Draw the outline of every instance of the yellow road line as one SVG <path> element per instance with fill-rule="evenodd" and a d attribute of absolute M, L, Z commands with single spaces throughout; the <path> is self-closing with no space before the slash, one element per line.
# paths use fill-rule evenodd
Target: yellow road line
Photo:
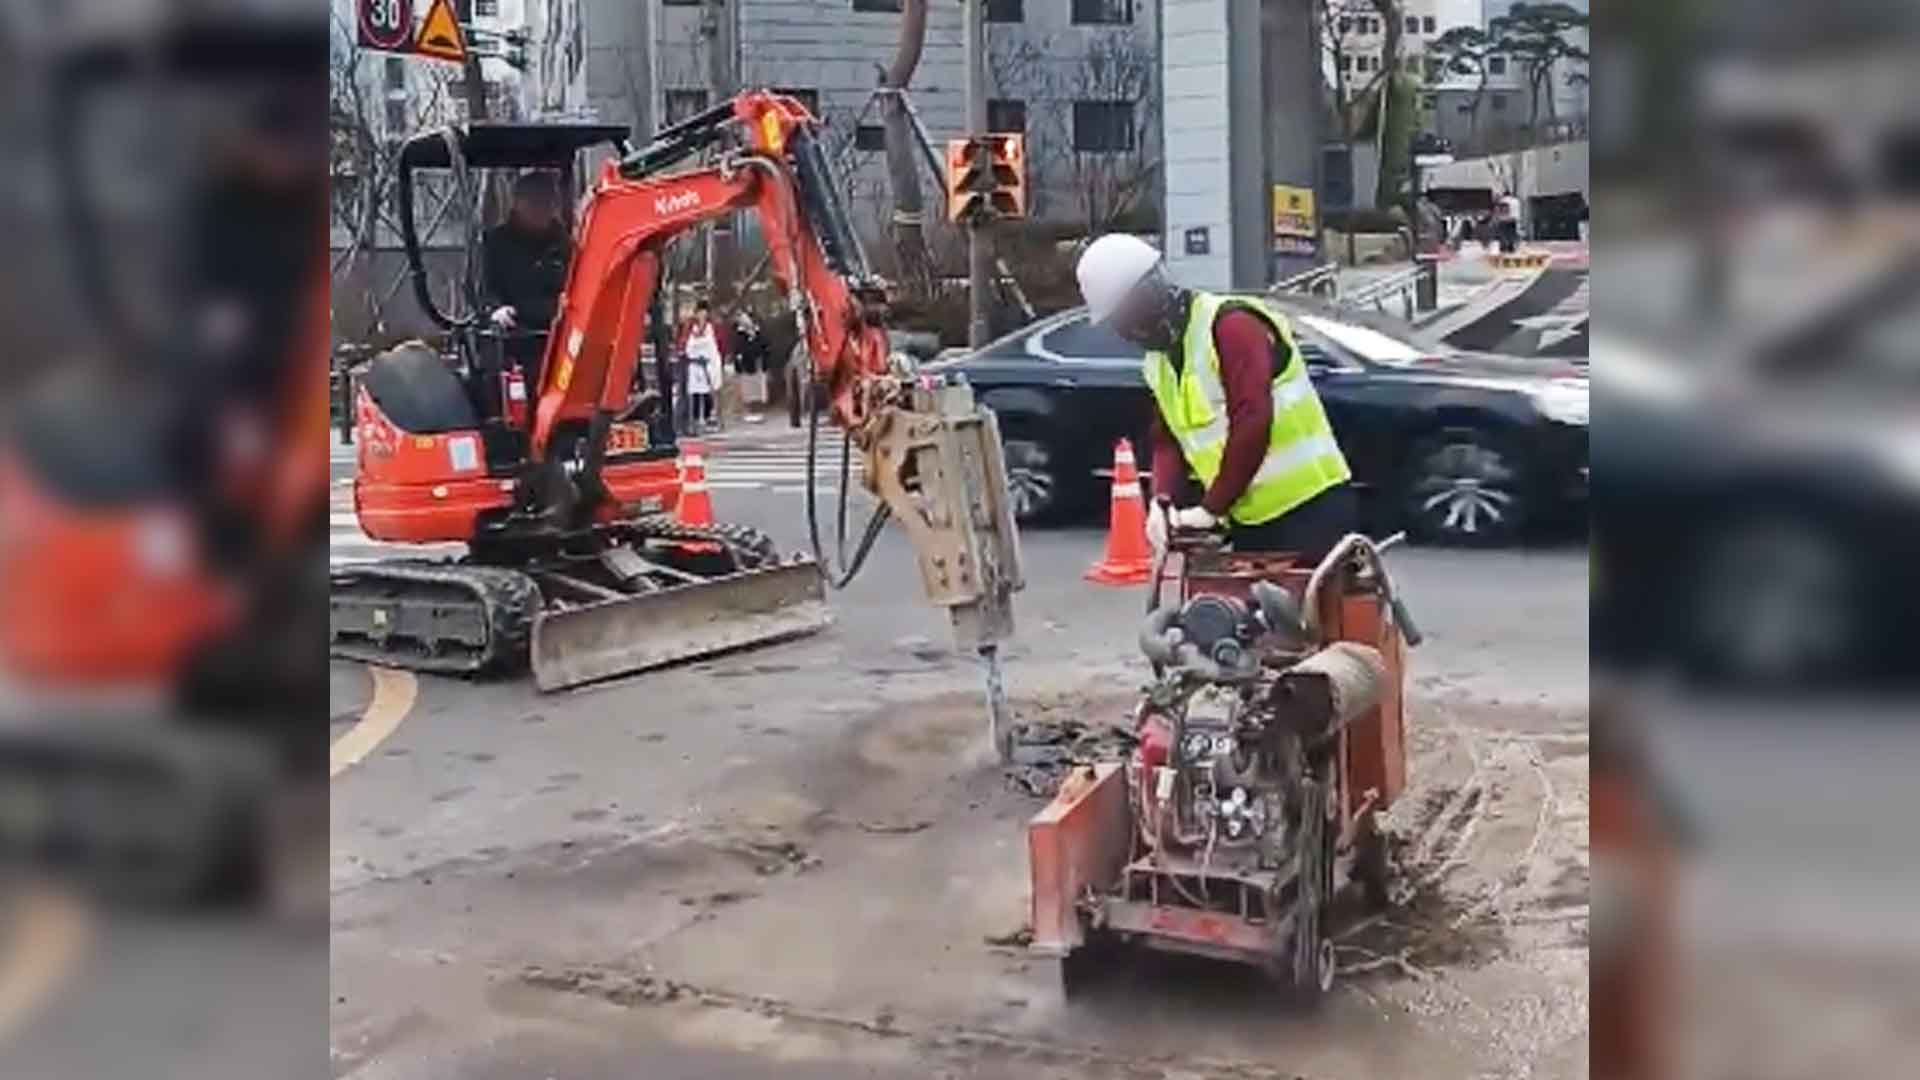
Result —
<path fill-rule="evenodd" d="M 411 673 L 379 667 L 369 667 L 374 683 L 372 699 L 359 721 L 330 746 L 330 779 L 335 778 L 369 754 L 393 733 L 411 710 L 417 695 L 417 681 Z"/>
<path fill-rule="evenodd" d="M 33 1019 L 79 967 L 93 940 L 93 925 L 85 908 L 76 900 L 51 890 L 36 890 L 21 898 L 4 954 L 0 954 L 0 1043 L 9 1040 Z"/>

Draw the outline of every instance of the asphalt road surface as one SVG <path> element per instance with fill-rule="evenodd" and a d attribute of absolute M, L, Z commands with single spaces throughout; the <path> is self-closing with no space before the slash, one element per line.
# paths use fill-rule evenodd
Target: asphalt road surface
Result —
<path fill-rule="evenodd" d="M 862 578 L 834 598 L 835 626 L 812 638 L 563 694 L 540 696 L 525 682 L 472 683 L 422 677 L 403 694 L 355 664 L 333 667 L 333 737 L 354 752 L 336 760 L 332 805 L 332 1055 L 334 1075 L 360 1077 L 1224 1077 L 1585 1076 L 1585 913 L 1586 551 L 1575 543 L 1507 551 L 1397 550 L 1394 570 L 1428 638 L 1410 673 L 1415 787 L 1404 800 L 1405 871 L 1418 889 L 1404 910 L 1343 940 L 1345 975 L 1321 1011 L 1302 1015 L 1260 979 L 1210 964 L 1130 963 L 1089 1000 L 1063 1001 L 1052 963 L 992 942 L 1021 928 L 1026 900 L 1023 823 L 1041 804 L 1006 785 L 987 751 L 978 664 L 952 652 L 943 619 L 923 602 L 905 541 L 890 530 Z M 1123 712 L 1145 678 L 1133 644 L 1143 593 L 1083 582 L 1104 535 L 1090 528 L 1023 535 L 1029 587 L 1018 599 L 1019 638 L 1005 656 L 1015 711 Z M 766 528 L 790 551 L 804 546 L 804 517 L 790 454 L 732 439 L 716 446 L 709 472 L 720 517 Z"/>

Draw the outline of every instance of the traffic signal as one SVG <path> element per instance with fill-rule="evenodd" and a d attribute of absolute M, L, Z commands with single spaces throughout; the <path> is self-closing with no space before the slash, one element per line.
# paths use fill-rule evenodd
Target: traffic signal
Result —
<path fill-rule="evenodd" d="M 969 222 L 988 214 L 997 219 L 1024 218 L 1027 213 L 1024 137 L 1019 135 L 995 135 L 980 139 L 954 139 L 948 141 L 946 174 L 948 215 L 952 222 Z"/>
<path fill-rule="evenodd" d="M 1002 218 L 1024 218 L 1027 214 L 1027 198 L 1025 168 L 1024 135 L 1001 134 L 988 137 L 992 170 L 992 207 L 996 216 Z"/>

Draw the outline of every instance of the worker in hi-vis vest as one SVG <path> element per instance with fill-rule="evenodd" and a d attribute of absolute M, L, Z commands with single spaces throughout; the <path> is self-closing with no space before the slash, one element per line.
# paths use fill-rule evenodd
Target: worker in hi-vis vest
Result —
<path fill-rule="evenodd" d="M 1348 467 L 1284 318 L 1258 301 L 1186 289 L 1168 280 L 1158 251 L 1137 236 L 1115 233 L 1094 239 L 1079 259 L 1076 275 L 1092 321 L 1145 348 L 1143 372 L 1156 404 L 1152 436 L 1152 476 L 1155 499 L 1146 519 L 1149 539 L 1157 552 L 1165 550 L 1170 530 L 1224 528 L 1235 551 L 1289 551 L 1314 564 L 1356 524 L 1357 511 Z"/>

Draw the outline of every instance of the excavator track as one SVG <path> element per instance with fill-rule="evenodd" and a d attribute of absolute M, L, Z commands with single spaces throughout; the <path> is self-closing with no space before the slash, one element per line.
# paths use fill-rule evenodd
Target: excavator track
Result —
<path fill-rule="evenodd" d="M 541 606 L 541 595 L 532 577 L 514 569 L 461 562 L 396 560 L 333 568 L 330 577 L 330 654 L 335 657 L 415 670 L 451 674 L 479 674 L 514 671 L 525 664 L 532 626 Z"/>
<path fill-rule="evenodd" d="M 515 673 L 527 667 L 535 621 L 556 601 L 544 599 L 535 576 L 546 568 L 536 565 L 519 568 L 474 561 L 471 557 L 458 561 L 394 560 L 335 567 L 330 576 L 330 654 L 338 658 L 441 674 L 478 675 Z M 687 525 L 663 515 L 621 521 L 596 528 L 596 540 L 606 545 L 642 548 L 649 543 L 707 545 L 705 552 L 690 552 L 681 560 L 694 572 L 716 578 L 777 565 L 781 561 L 773 540 L 760 530 L 733 524 Z"/>

